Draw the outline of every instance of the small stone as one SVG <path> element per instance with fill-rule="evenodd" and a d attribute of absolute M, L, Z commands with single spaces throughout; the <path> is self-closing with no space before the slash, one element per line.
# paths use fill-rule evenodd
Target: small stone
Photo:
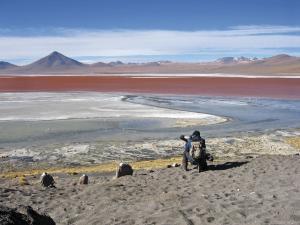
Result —
<path fill-rule="evenodd" d="M 54 186 L 55 182 L 53 178 L 50 174 L 47 174 L 46 172 L 42 174 L 40 178 L 41 185 L 45 187 L 56 187 Z"/>
<path fill-rule="evenodd" d="M 128 175 L 133 175 L 133 171 L 132 167 L 128 164 L 124 163 L 120 163 L 119 166 L 116 171 L 116 178 L 117 178 Z"/>
<path fill-rule="evenodd" d="M 170 165 L 167 165 L 167 168 L 172 168 L 172 165 L 168 164 Z"/>
<path fill-rule="evenodd" d="M 78 175 L 78 173 L 76 172 L 70 172 L 69 175 Z"/>
<path fill-rule="evenodd" d="M 208 217 L 207 220 L 207 222 L 211 223 L 212 222 L 216 219 L 213 217 Z"/>
<path fill-rule="evenodd" d="M 180 167 L 180 164 L 176 163 L 174 163 L 173 162 L 172 167 Z"/>
<path fill-rule="evenodd" d="M 87 185 L 88 183 L 88 176 L 84 174 L 80 177 L 79 182 L 79 184 L 82 184 Z"/>

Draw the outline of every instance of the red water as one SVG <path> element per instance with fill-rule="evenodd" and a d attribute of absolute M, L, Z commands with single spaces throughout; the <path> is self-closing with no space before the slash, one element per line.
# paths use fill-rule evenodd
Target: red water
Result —
<path fill-rule="evenodd" d="M 135 78 L 120 76 L 6 76 L 0 78 L 0 92 L 7 92 L 40 91 L 88 91 L 111 92 L 151 93 L 184 94 L 190 94 L 210 96 L 242 96 L 265 97 L 277 98 L 300 99 L 300 78 L 239 78 L 233 77 L 229 78 L 211 77 L 191 77 L 141 78 Z"/>

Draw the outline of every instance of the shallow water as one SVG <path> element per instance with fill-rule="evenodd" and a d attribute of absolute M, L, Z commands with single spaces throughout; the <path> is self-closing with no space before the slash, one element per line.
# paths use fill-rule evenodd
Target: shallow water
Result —
<path fill-rule="evenodd" d="M 213 123 L 221 118 L 211 115 L 183 110 L 174 110 L 169 108 L 153 106 L 127 101 L 127 97 L 116 94 L 105 94 L 93 92 L 74 92 L 54 93 L 40 92 L 32 93 L 0 93 L 0 147 L 13 146 L 18 146 L 25 147 L 33 145 L 39 145 L 45 143 L 93 141 L 98 140 L 112 140 L 121 139 L 125 140 L 138 139 L 142 137 L 147 137 L 152 138 L 146 133 L 151 132 L 158 133 L 167 128 L 174 130 L 177 120 L 199 121 L 203 121 L 207 123 Z"/>
<path fill-rule="evenodd" d="M 182 143 L 174 142 L 182 134 L 191 134 L 192 130 L 199 129 L 205 138 L 222 137 L 235 137 L 242 134 L 270 133 L 276 130 L 292 130 L 300 127 L 300 101 L 251 98 L 237 98 L 161 95 L 136 95 L 104 94 L 93 92 L 74 92 L 69 93 L 0 93 L 0 155 L 8 155 L 10 160 L 17 163 L 20 159 L 23 163 L 44 162 L 77 164 L 86 163 L 97 163 L 105 161 L 129 159 L 155 158 L 180 153 L 182 149 Z M 201 126 L 173 127 L 175 121 L 185 118 L 197 118 L 207 120 L 219 118 L 207 114 L 219 116 L 228 118 L 228 122 Z M 164 143 L 160 144 L 162 140 L 168 140 Z"/>
<path fill-rule="evenodd" d="M 213 97 L 187 96 L 145 95 L 139 96 L 133 95 L 104 94 L 93 92 L 47 93 L 0 93 L 0 148 L 9 145 L 16 145 L 27 146 L 50 142 L 74 142 L 104 140 L 125 140 L 161 139 L 165 138 L 175 139 L 182 133 L 188 134 L 194 129 L 200 129 L 202 134 L 207 137 L 224 136 L 230 136 L 240 132 L 263 132 L 281 129 L 300 128 L 300 100 L 284 100 L 249 98 L 235 98 Z M 171 126 L 173 120 L 186 118 L 215 119 L 206 114 L 210 114 L 228 118 L 229 122 L 204 126 L 175 127 Z M 206 113 L 199 114 L 194 112 Z"/>
<path fill-rule="evenodd" d="M 206 126 L 201 129 L 202 133 L 206 136 L 231 136 L 241 132 L 261 132 L 272 131 L 280 129 L 291 129 L 300 127 L 300 100 L 282 100 L 274 99 L 252 98 L 246 98 L 212 97 L 190 96 L 161 96 L 129 96 L 127 101 L 156 106 L 182 110 L 188 110 L 194 112 L 206 113 L 229 118 L 230 122 L 219 124 Z"/>

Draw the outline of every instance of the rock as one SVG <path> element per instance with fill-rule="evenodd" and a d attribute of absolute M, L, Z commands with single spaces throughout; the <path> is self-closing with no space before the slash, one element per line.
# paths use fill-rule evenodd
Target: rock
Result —
<path fill-rule="evenodd" d="M 47 174 L 46 172 L 42 174 L 40 180 L 42 186 L 47 187 L 56 187 L 54 186 L 55 182 L 53 178 L 50 174 Z"/>
<path fill-rule="evenodd" d="M 88 176 L 84 174 L 80 177 L 79 182 L 79 184 L 84 184 L 84 185 L 88 184 Z"/>
<path fill-rule="evenodd" d="M 294 155 L 299 156 L 300 154 L 300 153 L 297 153 Z"/>
<path fill-rule="evenodd" d="M 26 209 L 27 215 L 30 221 L 30 224 L 33 225 L 43 224 L 44 225 L 55 225 L 55 223 L 52 218 L 44 214 L 42 214 L 42 215 L 38 213 L 29 206 L 27 206 Z"/>
<path fill-rule="evenodd" d="M 172 167 L 180 167 L 180 164 L 176 163 L 174 163 L 173 162 Z"/>
<path fill-rule="evenodd" d="M 10 208 L 3 206 L 0 205 L 0 224 L 3 225 L 55 225 L 55 223 L 52 218 L 46 215 L 42 214 L 40 214 L 34 210 L 29 206 L 25 207 L 24 209 L 24 213 L 19 212 L 15 209 Z"/>
<path fill-rule="evenodd" d="M 116 174 L 116 178 L 117 178 L 128 175 L 133 175 L 133 171 L 132 167 L 128 164 L 124 163 L 120 163 L 119 167 L 117 169 Z"/>
<path fill-rule="evenodd" d="M 172 168 L 172 165 L 168 164 L 170 165 L 165 166 L 168 168 Z"/>

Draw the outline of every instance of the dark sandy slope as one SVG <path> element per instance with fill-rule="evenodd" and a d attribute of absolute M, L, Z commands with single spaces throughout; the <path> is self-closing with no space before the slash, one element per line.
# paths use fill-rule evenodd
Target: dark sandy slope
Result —
<path fill-rule="evenodd" d="M 247 224 L 251 225 L 272 224 L 293 225 L 300 224 L 300 156 L 261 156 L 257 158 L 243 161 L 222 163 L 215 163 L 215 166 L 211 166 L 211 170 L 200 174 L 193 170 L 185 172 L 178 168 L 173 168 L 151 171 L 138 171 L 131 177 L 124 177 L 117 180 L 111 180 L 111 176 L 101 175 L 91 175 L 92 183 L 87 186 L 72 185 L 77 181 L 78 176 L 57 176 L 57 189 L 44 190 L 36 182 L 37 178 L 30 179 L 31 186 L 17 186 L 13 181 L 1 180 L 0 191 L 2 204 L 15 207 L 21 204 L 28 204 L 39 210 L 48 212 L 58 224 L 90 225 L 97 224 L 192 224 Z"/>

